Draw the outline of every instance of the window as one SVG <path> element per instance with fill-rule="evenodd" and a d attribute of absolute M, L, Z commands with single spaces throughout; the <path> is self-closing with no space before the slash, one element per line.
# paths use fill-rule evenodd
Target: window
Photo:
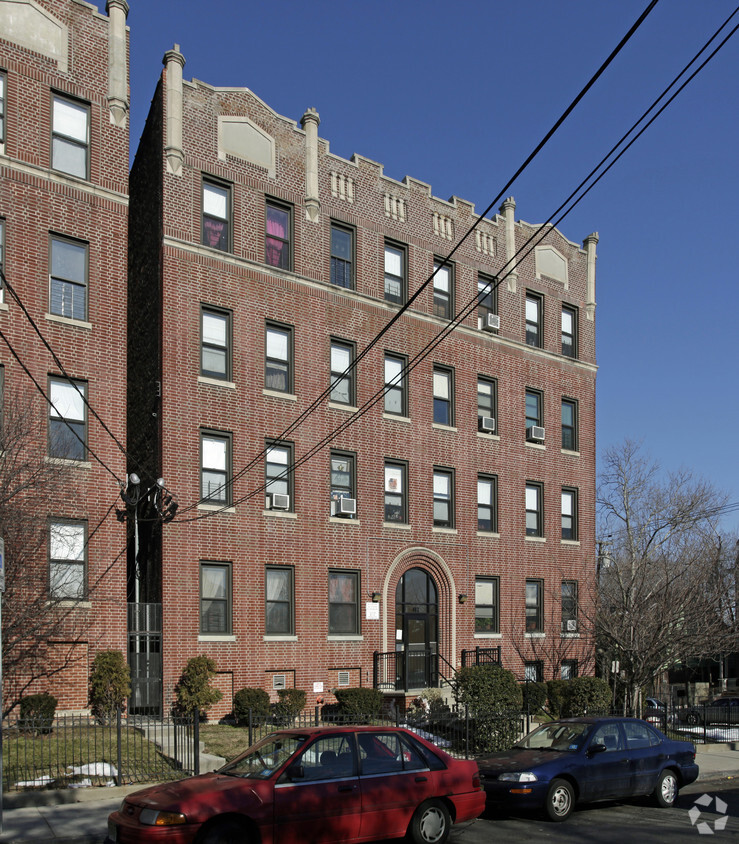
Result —
<path fill-rule="evenodd" d="M 454 425 L 453 388 L 453 371 L 442 367 L 434 366 L 433 371 L 433 423 L 449 426 Z"/>
<path fill-rule="evenodd" d="M 406 297 L 406 272 L 407 254 L 404 247 L 386 242 L 384 250 L 384 298 L 388 301 L 402 305 Z"/>
<path fill-rule="evenodd" d="M 293 448 L 291 444 L 279 444 L 275 443 L 267 445 L 265 456 L 265 493 L 271 498 L 276 495 L 289 496 L 289 509 L 293 510 L 293 475 L 291 469 L 293 462 Z"/>
<path fill-rule="evenodd" d="M 566 356 L 575 358 L 578 356 L 577 339 L 577 309 L 563 305 L 561 321 L 562 339 L 562 354 Z"/>
<path fill-rule="evenodd" d="M 353 454 L 338 452 L 331 452 L 331 474 L 330 481 L 331 515 L 336 515 L 338 511 L 338 502 L 343 498 L 356 499 L 355 488 L 355 458 Z"/>
<path fill-rule="evenodd" d="M 231 486 L 229 482 L 231 461 L 231 440 L 230 435 L 207 431 L 201 433 L 201 497 L 205 502 L 215 504 L 229 504 L 231 500 Z"/>
<path fill-rule="evenodd" d="M 353 344 L 337 340 L 332 340 L 330 348 L 330 366 L 331 372 L 330 401 L 354 406 L 356 402 L 355 391 L 354 371 L 350 369 L 355 357 L 355 348 Z"/>
<path fill-rule="evenodd" d="M 230 353 L 231 339 L 231 316 L 230 312 L 205 307 L 201 308 L 201 375 L 209 377 L 228 380 L 231 376 L 231 357 Z"/>
<path fill-rule="evenodd" d="M 56 315 L 78 320 L 85 320 L 87 316 L 86 300 L 88 263 L 88 245 L 52 236 L 51 243 L 50 304 L 50 312 Z"/>
<path fill-rule="evenodd" d="M 354 635 L 359 634 L 359 572 L 336 570 L 329 572 L 329 634 L 336 635 Z"/>
<path fill-rule="evenodd" d="M 561 582 L 561 633 L 574 633 L 578 631 L 578 581 L 566 580 Z"/>
<path fill-rule="evenodd" d="M 292 371 L 293 343 L 293 333 L 292 328 L 268 323 L 266 327 L 265 374 L 265 388 L 272 390 L 287 393 L 293 393 Z"/>
<path fill-rule="evenodd" d="M 542 632 L 543 628 L 543 582 L 540 580 L 526 580 L 525 607 L 525 612 L 526 632 L 530 633 L 535 632 Z"/>
<path fill-rule="evenodd" d="M 292 269 L 291 252 L 291 238 L 292 210 L 289 206 L 271 201 L 267 201 L 266 208 L 265 255 L 265 263 L 278 268 L 288 270 Z"/>
<path fill-rule="evenodd" d="M 332 284 L 349 289 L 354 288 L 353 266 L 354 244 L 354 233 L 352 229 L 336 224 L 331 224 L 331 260 L 330 279 Z"/>
<path fill-rule="evenodd" d="M 51 378 L 49 385 L 50 400 L 49 433 L 49 457 L 82 461 L 86 459 L 86 409 L 85 402 L 86 384 L 79 382 L 70 382 L 64 379 Z"/>
<path fill-rule="evenodd" d="M 293 572 L 292 568 L 284 566 L 266 568 L 265 633 L 275 635 L 291 635 L 294 630 L 294 605 Z"/>
<path fill-rule="evenodd" d="M 525 681 L 534 682 L 542 682 L 543 678 L 543 667 L 541 661 L 526 661 L 524 664 L 524 677 Z"/>
<path fill-rule="evenodd" d="M 577 517 L 578 503 L 577 489 L 563 488 L 561 495 L 561 514 L 562 540 L 578 540 L 578 521 Z"/>
<path fill-rule="evenodd" d="M 434 315 L 448 320 L 453 316 L 453 293 L 454 279 L 453 266 L 448 264 L 442 266 L 442 261 L 436 260 L 434 264 L 433 309 Z"/>
<path fill-rule="evenodd" d="M 4 273 L 5 266 L 4 262 L 5 252 L 5 223 L 4 219 L 0 218 L 0 270 Z M 4 285 L 2 280 L 2 276 L 0 276 L 0 303 L 5 302 L 4 291 Z"/>
<path fill-rule="evenodd" d="M 200 634 L 231 634 L 231 563 L 200 562 Z"/>
<path fill-rule="evenodd" d="M 536 294 L 528 292 L 525 300 L 526 344 L 533 347 L 542 347 L 542 314 L 543 304 L 542 297 Z"/>
<path fill-rule="evenodd" d="M 495 476 L 483 475 L 478 475 L 477 484 L 477 530 L 483 532 L 497 532 L 497 479 Z"/>
<path fill-rule="evenodd" d="M 489 379 L 482 377 L 478 377 L 477 384 L 477 404 L 478 430 L 488 433 L 497 433 L 497 384 L 495 380 Z"/>
<path fill-rule="evenodd" d="M 230 211 L 231 203 L 229 187 L 204 180 L 202 184 L 202 226 L 201 241 L 203 245 L 223 251 L 230 251 Z"/>
<path fill-rule="evenodd" d="M 477 577 L 475 583 L 475 633 L 499 633 L 499 577 Z"/>
<path fill-rule="evenodd" d="M 407 523 L 408 519 L 407 480 L 407 468 L 405 463 L 385 462 L 384 470 L 385 508 L 384 520 L 388 522 L 401 523 Z"/>
<path fill-rule="evenodd" d="M 526 536 L 535 537 L 539 537 L 543 536 L 543 508 L 542 503 L 543 493 L 543 489 L 540 484 L 532 483 L 527 483 L 525 491 L 526 517 Z"/>
<path fill-rule="evenodd" d="M 454 471 L 443 469 L 435 469 L 433 473 L 433 523 L 435 527 L 454 528 Z"/>
<path fill-rule="evenodd" d="M 6 111 L 5 107 L 6 99 L 6 77 L 4 73 L 0 72 L 0 148 L 5 142 L 5 115 Z"/>
<path fill-rule="evenodd" d="M 539 391 L 527 389 L 525 397 L 526 422 L 525 424 L 527 437 L 529 434 L 529 428 L 542 425 L 542 416 L 543 396 Z"/>
<path fill-rule="evenodd" d="M 561 406 L 562 442 L 562 449 L 573 451 L 578 451 L 577 422 L 577 402 L 563 398 Z"/>
<path fill-rule="evenodd" d="M 477 313 L 482 325 L 484 325 L 488 314 L 497 314 L 498 310 L 498 299 L 497 278 L 478 273 L 477 287 L 478 291 L 477 297 L 478 305 Z"/>
<path fill-rule="evenodd" d="M 52 598 L 79 600 L 86 596 L 86 523 L 82 522 L 56 521 L 49 524 L 49 593 Z"/>
<path fill-rule="evenodd" d="M 405 377 L 403 371 L 406 365 L 406 358 L 387 354 L 384 359 L 385 381 L 384 409 L 386 413 L 403 416 L 407 416 L 408 407 Z"/>
<path fill-rule="evenodd" d="M 84 179 L 88 178 L 89 133 L 90 113 L 88 105 L 55 95 L 52 102 L 52 168 Z"/>
<path fill-rule="evenodd" d="M 578 660 L 563 660 L 560 667 L 560 678 L 563 680 L 571 680 L 578 676 Z"/>

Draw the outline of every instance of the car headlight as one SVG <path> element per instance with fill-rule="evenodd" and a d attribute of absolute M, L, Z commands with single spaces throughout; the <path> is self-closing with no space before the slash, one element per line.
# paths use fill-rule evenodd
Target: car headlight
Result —
<path fill-rule="evenodd" d="M 140 823 L 148 825 L 167 826 L 172 825 L 185 824 L 186 820 L 185 815 L 179 813 L 149 809 L 143 809 L 139 817 Z"/>
<path fill-rule="evenodd" d="M 538 777 L 532 772 L 524 771 L 526 772 L 509 772 L 501 774 L 498 776 L 499 781 L 520 782 L 534 782 L 538 781 Z"/>

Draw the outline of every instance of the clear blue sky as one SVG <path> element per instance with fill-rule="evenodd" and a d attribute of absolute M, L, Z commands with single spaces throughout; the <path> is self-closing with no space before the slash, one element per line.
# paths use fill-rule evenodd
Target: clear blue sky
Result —
<path fill-rule="evenodd" d="M 298 121 L 308 106 L 318 108 L 321 133 L 336 154 L 348 158 L 355 152 L 384 164 L 386 175 L 401 180 L 406 174 L 430 184 L 434 195 L 444 199 L 456 194 L 483 211 L 647 5 L 647 1 L 518 0 L 514 2 L 417 0 L 237 2 L 233 0 L 130 0 L 131 54 L 131 139 L 135 150 L 166 51 L 178 42 L 186 59 L 184 75 L 216 85 L 248 87 L 277 112 Z M 689 467 L 739 502 L 739 380 L 737 227 L 739 223 L 739 32 L 559 227 L 569 239 L 579 243 L 592 231 L 600 232 L 597 269 L 598 453 L 628 437 L 643 442 L 644 450 L 667 470 Z M 736 0 L 661 0 L 633 39 L 540 156 L 509 191 L 517 201 L 517 217 L 533 223 L 543 222 L 731 13 Z M 739 530 L 739 512 L 724 518 L 725 530 Z"/>

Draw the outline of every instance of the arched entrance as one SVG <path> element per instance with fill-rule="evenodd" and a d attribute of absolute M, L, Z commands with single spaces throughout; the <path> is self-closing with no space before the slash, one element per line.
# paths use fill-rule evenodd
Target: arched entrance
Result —
<path fill-rule="evenodd" d="M 396 689 L 420 689 L 438 685 L 438 592 L 436 584 L 428 572 L 419 568 L 411 568 L 402 575 L 396 588 Z"/>

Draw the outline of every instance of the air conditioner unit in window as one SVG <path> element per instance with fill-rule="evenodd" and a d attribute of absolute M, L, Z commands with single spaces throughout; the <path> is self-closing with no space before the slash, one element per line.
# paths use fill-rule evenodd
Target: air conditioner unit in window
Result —
<path fill-rule="evenodd" d="M 483 432 L 492 433 L 495 431 L 495 419 L 492 417 L 483 416 L 478 418 L 478 427 L 479 431 Z"/>
<path fill-rule="evenodd" d="M 290 496 L 287 494 L 271 494 L 270 508 L 274 510 L 289 510 L 290 504 Z"/>
<path fill-rule="evenodd" d="M 567 632 L 577 632 L 578 625 L 577 624 L 577 619 L 567 619 L 566 624 L 566 628 Z"/>
<path fill-rule="evenodd" d="M 528 440 L 542 442 L 545 438 L 545 428 L 541 426 L 532 426 L 527 429 L 526 435 Z"/>
<path fill-rule="evenodd" d="M 481 329 L 487 331 L 497 331 L 500 327 L 500 318 L 498 314 L 486 313 L 481 319 Z"/>
<path fill-rule="evenodd" d="M 356 515 L 356 499 L 345 497 L 332 501 L 333 509 L 333 515 L 338 516 Z"/>

